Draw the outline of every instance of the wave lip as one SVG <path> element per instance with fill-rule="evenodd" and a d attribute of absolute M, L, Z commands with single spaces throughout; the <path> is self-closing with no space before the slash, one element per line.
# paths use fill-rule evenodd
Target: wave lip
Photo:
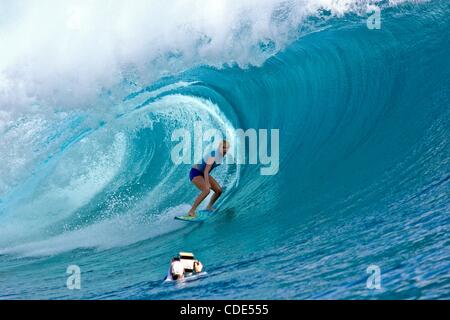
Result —
<path fill-rule="evenodd" d="M 106 110 L 109 105 L 97 97 L 98 93 L 120 95 L 126 94 L 130 89 L 122 85 L 127 83 L 136 89 L 162 76 L 172 75 L 199 65 L 221 66 L 236 64 L 242 67 L 260 65 L 270 57 L 284 49 L 304 32 L 313 29 L 316 22 L 321 26 L 332 17 L 341 17 L 348 12 L 365 13 L 366 5 L 374 1 L 349 0 L 313 0 L 297 1 L 275 0 L 251 0 L 243 2 L 221 0 L 205 3 L 176 0 L 169 6 L 162 0 L 151 1 L 137 0 L 130 6 L 105 0 L 95 2 L 70 0 L 62 2 L 47 0 L 38 3 L 5 1 L 0 5 L 0 33 L 4 49 L 0 54 L 0 105 L 4 114 L 1 118 L 11 118 L 10 113 L 27 112 L 36 108 L 54 110 L 55 106 L 73 109 L 81 106 Z M 394 6 L 404 1 L 395 0 L 388 3 Z M 382 5 L 386 1 L 375 1 Z M 0 128 L 5 124 L 0 121 Z"/>

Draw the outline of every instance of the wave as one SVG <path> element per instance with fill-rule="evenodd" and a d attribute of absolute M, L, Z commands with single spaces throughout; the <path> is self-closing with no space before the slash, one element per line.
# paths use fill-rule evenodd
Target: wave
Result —
<path fill-rule="evenodd" d="M 0 262 L 10 256 L 38 257 L 59 255 L 79 249 L 99 249 L 88 253 L 94 257 L 100 252 L 119 249 L 139 255 L 154 255 L 155 261 L 179 248 L 181 224 L 171 219 L 191 202 L 196 192 L 187 179 L 188 165 L 174 166 L 170 160 L 171 134 L 178 127 L 192 131 L 196 120 L 225 132 L 238 128 L 280 129 L 280 172 L 274 176 L 260 176 L 260 165 L 224 166 L 215 172 L 226 193 L 219 205 L 224 218 L 213 228 L 192 234 L 196 241 L 182 240 L 212 259 L 212 268 L 229 263 L 238 268 L 249 255 L 254 262 L 269 258 L 275 277 L 296 265 L 313 272 L 311 276 L 326 278 L 338 271 L 344 280 L 353 277 L 346 272 L 378 260 L 388 265 L 391 276 L 406 270 L 398 257 L 406 257 L 424 278 L 439 277 L 446 270 L 443 231 L 447 227 L 449 163 L 450 83 L 448 32 L 450 7 L 447 1 L 424 2 L 382 1 L 374 2 L 382 7 L 382 30 L 369 30 L 365 24 L 367 1 L 315 1 L 215 2 L 207 5 L 194 2 L 176 2 L 169 9 L 160 2 L 138 2 L 129 9 L 108 2 L 59 4 L 49 10 L 50 1 L 40 9 L 29 10 L 12 3 L 3 4 L 11 16 L 20 15 L 18 27 L 5 38 L 13 49 L 0 65 L 2 117 L 0 155 L 4 167 L 0 168 Z M 35 30 L 49 36 L 32 53 L 27 46 L 19 48 L 13 38 L 30 30 L 31 23 L 44 14 L 52 18 Z M 318 284 L 315 294 L 305 291 L 301 297 L 342 297 L 359 289 L 343 284 L 332 294 Z M 50 29 L 50 23 L 67 25 L 67 8 L 72 14 L 68 29 Z M 286 290 L 296 298 L 300 291 L 295 283 L 287 283 Z M 156 289 L 153 297 L 182 296 Z M 269 291 L 248 285 L 258 297 Z M 214 281 L 197 291 L 206 295 Z M 6 20 L 0 30 L 4 35 L 10 26 Z M 233 287 L 223 294 L 235 299 Z M 421 272 L 425 267 L 435 271 L 432 275 Z M 401 291 L 401 285 L 392 280 L 392 286 Z M 102 15 L 89 16 L 94 10 Z"/>

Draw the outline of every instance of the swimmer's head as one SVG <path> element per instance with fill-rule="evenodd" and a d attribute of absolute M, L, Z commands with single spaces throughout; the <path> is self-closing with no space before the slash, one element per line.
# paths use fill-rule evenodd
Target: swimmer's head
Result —
<path fill-rule="evenodd" d="M 218 149 L 221 154 L 221 155 L 225 156 L 228 151 L 230 147 L 230 143 L 226 140 L 222 140 L 219 144 L 219 145 Z"/>
<path fill-rule="evenodd" d="M 203 268 L 203 266 L 200 261 L 196 260 L 194 263 L 194 270 L 197 274 L 198 273 L 202 272 Z"/>

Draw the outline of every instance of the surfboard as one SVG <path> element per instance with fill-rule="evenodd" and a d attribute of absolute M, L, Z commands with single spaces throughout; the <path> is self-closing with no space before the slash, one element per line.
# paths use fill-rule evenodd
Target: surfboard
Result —
<path fill-rule="evenodd" d="M 183 221 L 200 223 L 205 221 L 211 217 L 213 214 L 214 216 L 214 211 L 203 210 L 199 210 L 201 211 L 198 211 L 196 217 L 192 217 L 188 215 L 178 216 L 175 217 L 176 220 L 180 220 Z"/>

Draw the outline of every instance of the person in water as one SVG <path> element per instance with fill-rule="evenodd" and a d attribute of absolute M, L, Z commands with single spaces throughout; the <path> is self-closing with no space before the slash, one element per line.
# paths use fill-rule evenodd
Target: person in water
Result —
<path fill-rule="evenodd" d="M 209 194 L 211 189 L 215 192 L 214 193 L 207 207 L 208 212 L 214 210 L 213 206 L 222 193 L 222 188 L 214 178 L 210 175 L 211 171 L 223 162 L 223 158 L 229 150 L 230 144 L 225 140 L 221 141 L 217 150 L 212 152 L 210 156 L 205 160 L 203 159 L 201 164 L 197 164 L 191 168 L 189 176 L 190 180 L 201 192 L 199 196 L 196 199 L 192 207 L 188 213 L 191 217 L 196 217 L 196 210 L 201 203 Z"/>
<path fill-rule="evenodd" d="M 181 262 L 179 257 L 175 257 L 173 258 L 172 259 L 171 264 L 167 278 L 171 280 L 183 280 L 185 276 L 185 272 L 183 263 Z"/>
<path fill-rule="evenodd" d="M 194 272 L 197 273 L 201 273 L 203 269 L 203 265 L 199 260 L 195 260 L 193 267 L 194 265 Z"/>
<path fill-rule="evenodd" d="M 166 280 L 177 281 L 181 281 L 185 279 L 186 277 L 186 270 L 184 265 L 180 258 L 181 257 L 173 257 L 171 261 L 170 267 L 167 275 L 165 279 Z M 193 263 L 193 269 L 192 271 L 196 274 L 201 273 L 203 269 L 203 265 L 199 260 L 195 260 Z"/>

